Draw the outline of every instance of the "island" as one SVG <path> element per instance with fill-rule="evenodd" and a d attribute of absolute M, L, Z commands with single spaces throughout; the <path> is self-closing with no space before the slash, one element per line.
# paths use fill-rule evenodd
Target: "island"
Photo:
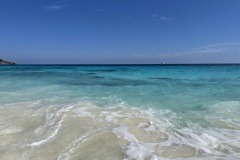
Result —
<path fill-rule="evenodd" d="M 0 65 L 16 65 L 17 63 L 16 62 L 12 62 L 6 61 L 2 59 L 0 59 Z"/>

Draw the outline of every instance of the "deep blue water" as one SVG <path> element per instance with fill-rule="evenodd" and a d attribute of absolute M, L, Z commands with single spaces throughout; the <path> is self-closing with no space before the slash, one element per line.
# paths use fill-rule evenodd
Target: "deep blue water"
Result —
<path fill-rule="evenodd" d="M 159 108 L 166 108 L 178 111 L 204 109 L 210 104 L 225 101 L 240 101 L 240 65 L 182 65 L 174 65 L 172 66 L 0 66 L 0 72 L 1 92 L 5 92 L 1 97 L 1 101 L 5 103 L 11 102 L 8 95 L 13 92 L 20 93 L 28 90 L 34 90 L 31 93 L 23 94 L 15 94 L 10 97 L 16 100 L 46 98 L 50 96 L 58 96 L 68 98 L 75 98 L 88 97 L 90 98 L 114 96 L 119 98 L 123 101 L 137 107 L 145 107 L 147 106 Z M 34 91 L 35 87 L 45 87 L 44 91 L 39 90 Z"/>

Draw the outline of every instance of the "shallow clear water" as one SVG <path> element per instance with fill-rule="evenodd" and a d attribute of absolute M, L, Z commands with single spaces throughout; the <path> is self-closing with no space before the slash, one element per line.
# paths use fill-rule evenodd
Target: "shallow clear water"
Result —
<path fill-rule="evenodd" d="M 240 159 L 240 65 L 166 65 L 162 66 L 0 66 L 0 159 L 56 159 L 63 160 L 67 159 L 98 160 L 107 159 L 111 160 L 124 159 L 148 160 L 165 159 Z"/>

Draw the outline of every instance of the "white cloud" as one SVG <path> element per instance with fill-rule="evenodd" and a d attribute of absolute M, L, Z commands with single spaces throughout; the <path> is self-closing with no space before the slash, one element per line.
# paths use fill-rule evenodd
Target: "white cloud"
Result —
<path fill-rule="evenodd" d="M 135 18 L 132 16 L 127 16 L 126 19 L 131 20 Z"/>
<path fill-rule="evenodd" d="M 141 58 L 152 57 L 150 55 L 142 54 L 133 54 L 135 55 L 131 55 L 131 57 Z"/>
<path fill-rule="evenodd" d="M 162 16 L 160 19 L 164 21 L 172 21 L 174 19 L 172 18 Z"/>
<path fill-rule="evenodd" d="M 57 11 L 61 10 L 66 6 L 60 5 L 48 5 L 50 6 L 46 6 L 44 9 L 47 11 Z"/>
<path fill-rule="evenodd" d="M 154 22 L 155 21 L 171 21 L 174 19 L 170 17 L 160 16 L 156 14 L 153 15 L 151 15 L 151 16 Z"/>
<path fill-rule="evenodd" d="M 180 52 L 170 53 L 164 53 L 152 55 L 147 55 L 149 54 L 143 55 L 145 54 L 137 55 L 132 55 L 132 57 L 141 58 L 146 58 L 146 57 L 154 59 L 165 58 L 187 58 L 192 57 L 190 58 L 205 57 L 222 55 L 226 55 L 233 54 L 233 55 L 240 54 L 240 43 L 236 42 L 233 43 L 223 43 L 213 44 L 196 48 L 189 50 Z"/>
<path fill-rule="evenodd" d="M 183 57 L 187 56 L 196 57 L 204 57 L 209 56 L 215 54 L 230 53 L 240 53 L 239 51 L 240 43 L 238 42 L 234 42 L 232 43 L 223 43 L 213 44 L 196 48 L 183 52 L 170 53 L 166 54 L 166 53 L 157 55 L 160 57 L 170 58 L 175 57 Z"/>
<path fill-rule="evenodd" d="M 213 44 L 205 46 L 203 46 L 198 48 L 192 49 L 197 51 L 198 50 L 212 49 L 215 48 L 233 48 L 240 47 L 240 43 L 238 42 L 233 42 L 231 43 L 223 43 Z"/>
<path fill-rule="evenodd" d="M 92 10 L 95 12 L 101 12 L 106 11 L 104 9 L 96 8 Z"/>

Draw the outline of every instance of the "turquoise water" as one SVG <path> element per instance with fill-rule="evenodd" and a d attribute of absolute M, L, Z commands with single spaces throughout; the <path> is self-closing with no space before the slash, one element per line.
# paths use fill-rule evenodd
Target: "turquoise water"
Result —
<path fill-rule="evenodd" d="M 65 116 L 78 110 L 79 120 L 84 117 L 97 119 L 107 112 L 112 116 L 103 118 L 95 123 L 111 123 L 109 129 L 104 129 L 99 125 L 98 129 L 108 131 L 119 137 L 111 141 L 118 141 L 121 155 L 111 155 L 117 159 L 165 159 L 178 158 L 191 159 L 196 158 L 205 159 L 240 159 L 240 65 L 175 65 L 153 66 L 40 66 L 29 66 L 0 66 L 0 102 L 2 131 L 0 135 L 4 135 L 9 141 L 0 146 L 1 151 L 19 160 L 24 155 L 26 159 L 40 156 L 30 152 L 31 148 L 23 147 L 29 144 L 33 147 L 37 146 L 37 150 L 46 145 L 57 141 L 59 137 L 71 137 L 67 132 L 63 135 L 59 124 L 70 126 L 67 121 L 52 119 L 52 124 L 47 130 L 52 130 L 56 135 L 45 131 L 33 138 L 20 139 L 22 135 L 30 134 L 48 123 L 50 113 L 56 117 L 61 113 L 60 117 Z M 39 116 L 37 120 L 28 125 L 24 122 L 16 123 L 14 119 L 21 117 L 20 113 L 30 113 L 29 122 L 33 114 Z M 122 123 L 123 119 L 131 120 L 131 117 L 144 118 L 148 122 Z M 81 159 L 87 159 L 89 149 L 83 154 L 71 153 L 65 159 L 70 159 L 79 156 L 86 156 Z M 149 132 L 141 126 L 147 125 L 156 127 Z M 80 132 L 74 130 L 68 131 L 77 136 L 82 136 Z M 64 159 L 57 149 L 55 158 Z M 150 141 L 148 137 L 152 136 L 157 135 L 158 139 Z M 146 139 L 141 139 L 145 135 L 138 136 L 143 132 L 147 132 Z M 11 135 L 18 137 L 15 141 L 11 141 Z M 158 133 L 164 133 L 165 137 L 161 139 Z M 128 135 L 135 136 L 135 140 L 130 139 Z M 73 140 L 66 141 L 66 146 L 73 141 Z M 14 114 L 14 110 L 22 111 Z M 6 131 L 6 123 L 10 128 Z M 86 133 L 93 132 L 90 128 Z M 137 126 L 139 130 L 135 129 L 129 130 Z M 11 116 L 4 119 L 6 114 Z M 3 159 L 8 156 L 3 154 Z M 58 144 L 50 144 L 51 147 Z M 64 151 L 64 147 L 58 150 Z M 63 108 L 67 110 L 62 113 Z M 66 109 L 70 106 L 74 108 Z M 76 116 L 73 121 L 78 119 Z M 175 154 L 179 152 L 184 154 Z"/>

